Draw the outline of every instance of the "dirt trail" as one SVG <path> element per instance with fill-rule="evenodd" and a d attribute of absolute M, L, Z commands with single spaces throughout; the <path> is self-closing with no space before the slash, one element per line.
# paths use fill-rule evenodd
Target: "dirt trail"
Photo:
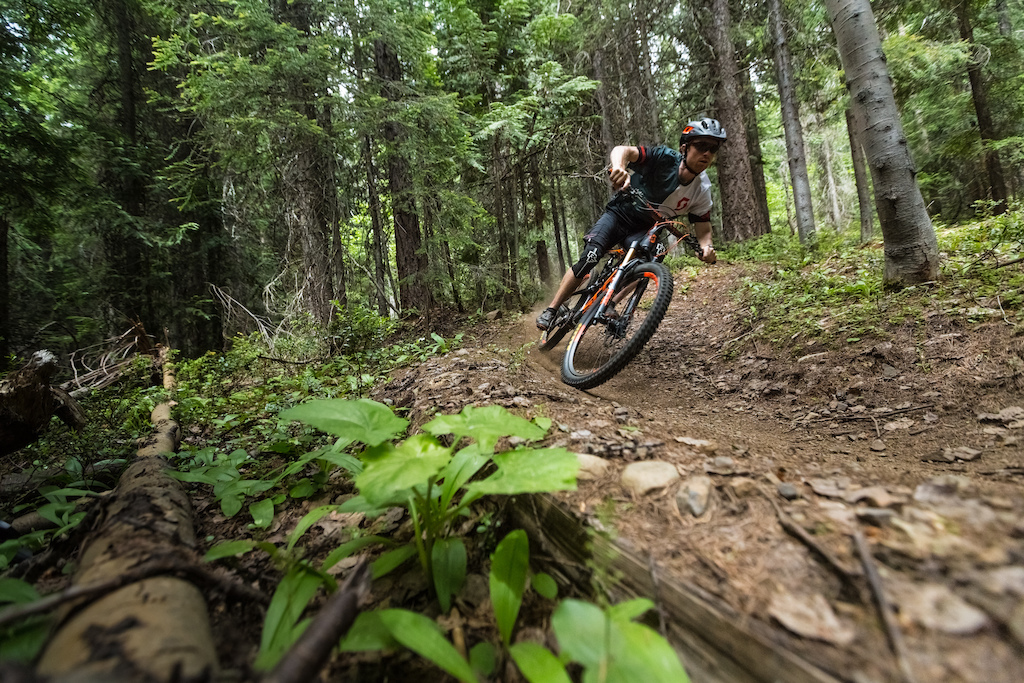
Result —
<path fill-rule="evenodd" d="M 1021 438 L 1024 412 L 1016 374 L 1021 343 L 1002 322 L 962 327 L 942 314 L 929 315 L 925 331 L 909 325 L 887 330 L 888 338 L 825 346 L 792 340 L 785 351 L 754 343 L 728 290 L 742 272 L 738 265 L 720 264 L 691 280 L 678 273 L 676 295 L 666 319 L 644 351 L 616 378 L 588 393 L 562 385 L 557 371 L 563 345 L 547 355 L 536 350 L 532 315 L 483 327 L 456 352 L 402 373 L 375 395 L 410 409 L 414 425 L 434 410 L 455 411 L 469 403 L 499 403 L 525 415 L 550 417 L 556 426 L 546 443 L 605 458 L 610 468 L 563 498 L 565 505 L 595 524 L 613 520 L 620 541 L 656 562 L 660 574 L 694 584 L 745 617 L 773 630 L 776 641 L 843 681 L 1018 681 L 1024 662 L 1024 462 Z M 906 642 L 902 668 L 873 600 L 854 538 L 863 533 L 895 613 L 894 627 Z M 662 461 L 673 465 L 679 478 L 642 495 L 629 491 L 620 480 L 624 467 L 637 461 Z M 707 508 L 696 517 L 690 502 Z"/>

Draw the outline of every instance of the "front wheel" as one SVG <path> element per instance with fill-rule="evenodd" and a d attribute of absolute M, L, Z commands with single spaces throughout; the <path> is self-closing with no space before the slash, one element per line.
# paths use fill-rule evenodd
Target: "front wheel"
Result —
<path fill-rule="evenodd" d="M 670 272 L 662 264 L 650 262 L 635 267 L 620 284 L 619 291 L 628 292 L 628 296 L 616 306 L 621 316 L 612 320 L 602 317 L 586 316 L 574 331 L 563 359 L 561 377 L 565 383 L 579 389 L 591 389 L 612 378 L 639 352 L 654 333 L 667 311 L 673 295 L 673 280 Z"/>
<path fill-rule="evenodd" d="M 548 351 L 554 348 L 572 328 L 574 314 L 581 304 L 580 299 L 583 295 L 579 292 L 575 292 L 560 306 L 553 322 L 549 329 L 543 332 L 538 347 L 542 351 Z"/>

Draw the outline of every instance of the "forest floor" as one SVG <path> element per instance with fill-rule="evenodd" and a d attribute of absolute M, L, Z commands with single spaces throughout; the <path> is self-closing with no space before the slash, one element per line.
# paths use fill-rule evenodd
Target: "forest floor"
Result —
<path fill-rule="evenodd" d="M 548 354 L 536 349 L 535 313 L 482 326 L 469 332 L 458 350 L 398 374 L 373 397 L 407 408 L 415 426 L 438 410 L 452 414 L 468 404 L 500 403 L 527 417 L 546 416 L 557 426 L 544 443 L 598 456 L 611 464 L 604 474 L 580 481 L 578 491 L 558 495 L 565 506 L 596 525 L 612 525 L 620 543 L 654 562 L 662 582 L 677 580 L 697 586 L 733 610 L 738 620 L 757 620 L 773 629 L 776 642 L 839 679 L 851 681 L 1018 681 L 1024 666 L 1024 404 L 1019 369 L 1024 344 L 994 307 L 988 322 L 963 324 L 944 314 L 938 301 L 925 314 L 926 323 L 883 326 L 885 339 L 839 339 L 827 345 L 790 339 L 780 346 L 756 342 L 731 291 L 747 270 L 723 262 L 691 279 L 677 274 L 677 291 L 667 317 L 645 349 L 619 376 L 589 392 L 576 391 L 559 381 L 563 345 Z M 619 478 L 625 466 L 643 459 L 671 463 L 678 474 L 644 494 L 626 489 Z M 866 566 L 854 540 L 859 532 L 865 538 L 896 618 L 888 634 L 862 574 Z M 892 637 L 903 639 L 902 662 L 893 654 Z"/>

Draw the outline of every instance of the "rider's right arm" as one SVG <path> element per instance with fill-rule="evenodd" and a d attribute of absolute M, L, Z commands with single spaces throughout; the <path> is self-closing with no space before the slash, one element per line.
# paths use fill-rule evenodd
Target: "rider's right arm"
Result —
<path fill-rule="evenodd" d="M 611 167 L 609 173 L 609 178 L 615 190 L 625 189 L 630 186 L 630 177 L 626 168 L 627 164 L 639 160 L 640 157 L 639 148 L 631 146 L 616 146 L 610 154 Z"/>

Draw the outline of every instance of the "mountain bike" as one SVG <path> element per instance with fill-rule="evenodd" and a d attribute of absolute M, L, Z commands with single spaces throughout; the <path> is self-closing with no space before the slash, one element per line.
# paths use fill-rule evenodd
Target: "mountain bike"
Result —
<path fill-rule="evenodd" d="M 579 288 L 559 307 L 552 325 L 542 335 L 539 347 L 543 352 L 553 349 L 569 332 L 573 331 L 562 361 L 561 374 L 563 382 L 579 389 L 591 389 L 612 378 L 635 357 L 655 332 L 670 305 L 674 289 L 672 274 L 659 260 L 665 252 L 657 239 L 671 226 L 687 227 L 679 221 L 659 220 L 639 239 L 626 248 L 612 248 L 598 274 L 590 273 Z M 701 248 L 696 237 L 687 232 L 678 240 L 700 256 Z M 649 211 L 655 210 L 640 193 L 631 190 L 628 197 Z"/>

